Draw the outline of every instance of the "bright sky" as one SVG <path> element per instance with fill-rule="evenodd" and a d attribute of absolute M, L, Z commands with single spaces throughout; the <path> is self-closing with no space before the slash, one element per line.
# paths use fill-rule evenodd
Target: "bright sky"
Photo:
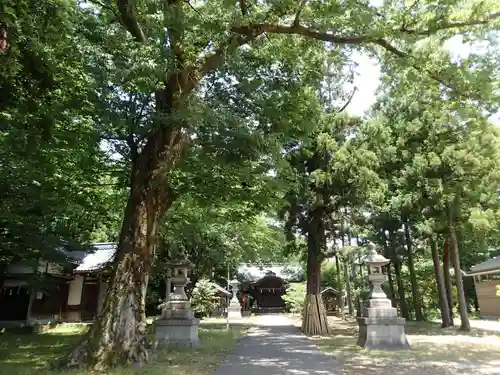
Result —
<path fill-rule="evenodd" d="M 358 52 L 353 59 L 358 63 L 357 74 L 354 84 L 358 89 L 353 98 L 346 111 L 353 115 L 362 116 L 369 108 L 375 102 L 377 89 L 379 84 L 380 70 L 377 61 L 372 59 Z M 465 58 L 473 51 L 480 54 L 483 47 L 482 45 L 472 47 L 472 46 L 462 43 L 462 38 L 459 36 L 451 39 L 446 45 L 446 48 L 450 50 L 454 59 Z M 500 127 L 500 113 L 498 113 L 490 119 Z"/>

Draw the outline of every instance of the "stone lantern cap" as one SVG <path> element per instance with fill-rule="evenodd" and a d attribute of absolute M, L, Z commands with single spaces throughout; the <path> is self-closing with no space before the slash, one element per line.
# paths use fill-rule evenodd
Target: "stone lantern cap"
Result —
<path fill-rule="evenodd" d="M 369 255 L 364 259 L 364 263 L 370 266 L 382 266 L 386 265 L 390 263 L 390 260 L 379 254 L 377 252 L 373 247 L 370 251 Z"/>
<path fill-rule="evenodd" d="M 238 286 L 240 284 L 238 280 L 235 278 L 234 278 L 230 281 L 230 285 L 233 287 Z"/>

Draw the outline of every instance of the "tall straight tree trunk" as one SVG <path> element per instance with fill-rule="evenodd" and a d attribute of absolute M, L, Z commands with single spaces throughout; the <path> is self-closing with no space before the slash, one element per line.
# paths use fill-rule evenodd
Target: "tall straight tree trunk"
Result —
<path fill-rule="evenodd" d="M 408 263 L 412 293 L 413 304 L 415 312 L 415 321 L 423 321 L 424 319 L 423 312 L 422 314 L 421 297 L 418 288 L 417 278 L 415 270 L 412 241 L 410 231 L 408 220 L 407 218 L 404 218 L 403 224 L 405 236 L 405 240 L 408 253 Z"/>
<path fill-rule="evenodd" d="M 445 239 L 444 243 L 443 256 L 443 271 L 445 284 L 446 294 L 448 305 L 450 318 L 452 325 L 454 325 L 453 316 L 454 316 L 453 309 L 453 287 L 450 272 L 449 240 Z"/>
<path fill-rule="evenodd" d="M 389 240 L 384 230 L 381 231 L 381 236 L 383 240 L 384 256 L 387 258 L 393 260 L 387 266 L 387 273 L 390 291 L 391 295 L 390 298 L 392 302 L 393 307 L 397 307 L 396 295 L 394 285 L 393 275 L 391 269 L 391 264 L 395 264 L 395 256 L 392 252 L 392 247 Z"/>
<path fill-rule="evenodd" d="M 458 203 L 456 201 L 450 205 L 448 220 L 448 224 L 450 235 L 451 254 L 455 273 L 455 280 L 459 304 L 459 308 L 461 323 L 460 330 L 465 331 L 470 331 L 471 328 L 467 311 L 467 301 L 465 295 L 462 275 L 456 231 L 456 214 Z"/>
<path fill-rule="evenodd" d="M 393 261 L 397 287 L 399 300 L 399 305 L 401 310 L 401 314 L 405 319 L 409 319 L 409 311 L 406 302 L 404 286 L 402 278 L 401 269 L 401 262 L 398 257 L 396 249 L 396 245 L 393 231 L 389 231 L 389 238 L 384 235 L 388 244 L 388 251 L 390 251 L 390 256 Z"/>
<path fill-rule="evenodd" d="M 354 311 L 353 310 L 352 295 L 350 279 L 348 269 L 348 261 L 344 259 L 343 263 L 344 275 L 346 282 L 346 295 L 348 306 L 348 311 L 350 315 L 353 315 Z"/>
<path fill-rule="evenodd" d="M 444 328 L 448 327 L 453 326 L 453 322 L 449 310 L 447 294 L 446 290 L 444 276 L 440 264 L 439 254 L 435 238 L 430 236 L 429 240 L 431 248 L 435 275 L 438 291 L 442 324 L 441 326 Z"/>
<path fill-rule="evenodd" d="M 339 253 L 337 252 L 335 256 L 336 274 L 337 283 L 339 291 L 339 293 L 337 297 L 337 301 L 340 311 L 338 312 L 342 313 L 344 308 L 343 299 L 343 294 L 341 278 L 341 273 L 339 257 Z"/>
<path fill-rule="evenodd" d="M 401 314 L 405 319 L 409 319 L 409 313 L 408 308 L 406 302 L 405 295 L 404 286 L 401 273 L 401 263 L 398 259 L 394 263 L 394 265 L 398 294 L 400 304 Z"/>
<path fill-rule="evenodd" d="M 302 330 L 305 335 L 321 335 L 328 334 L 330 331 L 328 324 L 326 311 L 320 291 L 321 279 L 321 271 L 322 253 L 325 236 L 322 220 L 323 218 L 321 209 L 317 209 L 309 212 L 309 218 L 310 222 L 307 239 L 308 248 L 307 265 L 307 272 L 306 295 L 302 325 Z"/>
<path fill-rule="evenodd" d="M 393 307 L 397 307 L 395 295 L 394 281 L 393 279 L 392 268 L 391 266 L 392 262 L 387 265 L 387 272 L 389 288 L 390 292 L 390 296 L 391 302 Z"/>
<path fill-rule="evenodd" d="M 348 270 L 348 264 L 350 256 L 346 253 L 345 248 L 346 247 L 345 240 L 346 235 L 345 230 L 345 225 L 344 220 L 342 217 L 341 228 L 341 236 L 342 248 L 344 249 L 343 262 L 343 270 L 345 282 L 346 296 L 348 307 L 348 311 L 351 316 L 353 315 L 352 293 L 351 288 L 351 283 L 350 276 Z"/>

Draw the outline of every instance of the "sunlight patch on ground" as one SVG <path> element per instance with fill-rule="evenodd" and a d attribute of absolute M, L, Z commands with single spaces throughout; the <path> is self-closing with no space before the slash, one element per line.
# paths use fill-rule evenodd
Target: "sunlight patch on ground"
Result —
<path fill-rule="evenodd" d="M 315 337 L 311 339 L 321 350 L 330 355 L 339 363 L 342 370 L 341 375 L 472 375 L 483 375 L 499 374 L 500 359 L 498 355 L 500 351 L 500 338 L 493 332 L 487 332 L 475 329 L 468 333 L 463 333 L 454 328 L 442 329 L 436 324 L 410 322 L 407 327 L 408 340 L 412 348 L 412 351 L 369 351 L 356 346 L 357 334 L 357 324 L 352 321 L 348 322 L 335 318 L 330 319 L 334 331 L 331 337 Z"/>

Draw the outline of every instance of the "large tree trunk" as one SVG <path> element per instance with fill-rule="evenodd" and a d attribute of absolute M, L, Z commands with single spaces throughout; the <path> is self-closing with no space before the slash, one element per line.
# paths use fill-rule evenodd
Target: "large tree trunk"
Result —
<path fill-rule="evenodd" d="M 321 279 L 321 274 L 322 248 L 324 240 L 324 231 L 322 223 L 322 215 L 320 210 L 310 211 L 310 224 L 307 241 L 308 243 L 307 269 L 307 275 L 306 294 L 302 324 L 302 330 L 305 335 L 325 335 L 331 332 L 328 325 L 326 309 L 325 309 L 320 291 Z"/>
<path fill-rule="evenodd" d="M 149 360 L 146 337 L 145 302 L 148 281 L 152 265 L 153 253 L 157 240 L 160 221 L 172 203 L 174 198 L 168 186 L 167 177 L 168 170 L 177 162 L 181 154 L 174 150 L 181 140 L 179 133 L 172 129 L 162 129 L 161 132 L 151 137 L 143 152 L 134 159 L 132 168 L 130 193 L 125 211 L 114 263 L 114 271 L 107 292 L 102 312 L 81 343 L 58 364 L 65 367 L 91 366 L 95 371 L 101 371 L 108 367 L 125 362 L 145 363 Z"/>
<path fill-rule="evenodd" d="M 405 238 L 408 254 L 408 263 L 412 293 L 413 304 L 415 312 L 415 321 L 423 321 L 424 317 L 422 312 L 421 299 L 420 294 L 418 288 L 417 278 L 415 270 L 413 255 L 413 249 L 412 242 L 409 225 L 407 219 L 405 219 L 403 224 L 404 228 Z"/>
<path fill-rule="evenodd" d="M 453 309 L 453 287 L 451 278 L 450 273 L 450 267 L 449 246 L 449 242 L 446 238 L 444 242 L 443 257 L 443 270 L 445 285 L 447 301 L 448 301 L 449 314 L 452 325 L 454 325 L 453 316 L 454 316 Z"/>
<path fill-rule="evenodd" d="M 451 254 L 455 273 L 455 280 L 457 291 L 457 295 L 459 303 L 459 307 L 460 317 L 461 321 L 460 330 L 465 331 L 470 331 L 471 328 L 467 311 L 467 301 L 465 295 L 462 274 L 461 269 L 460 258 L 457 239 L 455 217 L 456 217 L 454 204 L 452 204 L 450 210 L 448 218 L 448 223 L 450 235 Z"/>
<path fill-rule="evenodd" d="M 436 240 L 432 237 L 429 239 L 431 248 L 434 267 L 435 275 L 438 291 L 442 324 L 442 328 L 453 326 L 453 322 L 449 311 L 448 300 L 446 290 L 444 276 L 440 264 L 439 254 L 436 242 Z"/>

